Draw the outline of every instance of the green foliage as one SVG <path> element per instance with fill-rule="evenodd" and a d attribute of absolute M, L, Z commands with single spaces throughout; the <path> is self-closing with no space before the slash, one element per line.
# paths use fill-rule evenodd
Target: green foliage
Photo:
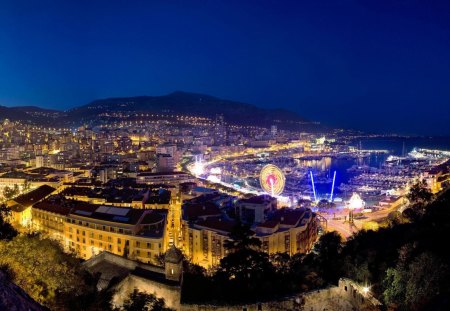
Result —
<path fill-rule="evenodd" d="M 25 179 L 25 180 L 22 186 L 23 191 L 25 192 L 29 190 L 30 190 L 31 184 L 28 180 L 29 179 Z"/>
<path fill-rule="evenodd" d="M 166 308 L 164 299 L 158 298 L 154 295 L 139 291 L 138 289 L 134 289 L 134 291 L 130 293 L 128 297 L 125 301 L 122 307 L 116 308 L 115 307 L 114 311 L 170 311 L 174 309 Z"/>
<path fill-rule="evenodd" d="M 324 209 L 331 209 L 336 207 L 336 204 L 325 199 L 323 199 L 319 201 L 317 205 L 319 207 L 317 208 Z"/>
<path fill-rule="evenodd" d="M 315 247 L 317 254 L 317 263 L 319 268 L 322 275 L 325 280 L 331 283 L 336 283 L 341 275 L 341 266 L 342 268 L 341 254 L 343 243 L 342 238 L 337 232 L 333 231 L 334 232 L 329 232 L 321 236 Z"/>
<path fill-rule="evenodd" d="M 214 300 L 213 294 L 213 290 L 214 286 L 212 279 L 206 274 L 206 270 L 202 267 L 188 262 L 184 262 L 184 269 L 181 296 L 181 301 L 189 303 L 204 302 L 209 300 Z"/>
<path fill-rule="evenodd" d="M 259 250 L 259 245 L 252 236 L 253 232 L 243 225 L 238 225 L 230 235 L 230 239 L 227 246 L 231 251 L 224 257 L 212 275 L 207 275 L 205 270 L 197 266 L 193 265 L 186 271 L 183 278 L 182 301 L 190 303 L 206 303 L 231 304 L 261 301 L 283 296 L 305 290 L 310 290 L 323 285 L 324 283 L 317 268 L 317 257 L 312 255 L 306 256 L 298 254 L 291 257 L 286 253 L 280 253 L 269 255 Z"/>
<path fill-rule="evenodd" d="M 251 231 L 249 226 L 239 222 L 233 229 L 229 236 L 229 239 L 225 241 L 224 246 L 227 249 L 232 252 L 247 249 L 259 249 L 261 246 L 261 241 L 253 236 L 253 231 Z"/>
<path fill-rule="evenodd" d="M 220 279 L 225 279 L 237 284 L 246 284 L 246 287 L 256 287 L 269 276 L 275 272 L 273 265 L 269 262 L 269 256 L 265 253 L 249 249 L 244 249 L 231 253 L 222 259 L 219 267 L 215 275 Z"/>
<path fill-rule="evenodd" d="M 321 236 L 313 252 L 309 254 L 298 254 L 291 256 L 284 254 L 273 254 L 269 256 L 263 253 L 252 243 L 248 242 L 252 233 L 248 228 L 238 227 L 229 244 L 230 253 L 222 259 L 220 265 L 212 276 L 207 275 L 203 269 L 192 269 L 184 275 L 182 298 L 184 302 L 231 304 L 261 301 L 322 287 L 327 284 L 335 284 L 340 277 L 348 277 L 362 284 L 370 284 L 372 292 L 389 307 L 400 310 L 449 310 L 450 282 L 450 254 L 440 238 L 450 236 L 450 190 L 428 203 L 423 203 L 424 214 L 414 222 L 404 222 L 397 214 L 390 225 L 377 231 L 360 231 L 344 243 L 336 232 L 327 233 Z"/>
<path fill-rule="evenodd" d="M 407 258 L 412 261 L 408 265 L 401 261 L 397 264 L 396 268 L 390 268 L 387 270 L 386 277 L 384 281 L 385 289 L 383 293 L 384 302 L 388 305 L 393 305 L 402 310 L 422 310 L 432 299 L 438 295 L 445 279 L 449 276 L 449 270 L 447 265 L 443 264 L 442 260 L 433 254 L 425 251 L 413 259 Z"/>
<path fill-rule="evenodd" d="M 426 208 L 428 203 L 430 203 L 431 199 L 433 198 L 433 194 L 429 190 L 425 181 L 420 181 L 411 187 L 410 192 L 406 195 L 410 203 L 409 208 L 404 211 L 404 215 L 409 219 L 413 221 L 418 221 L 423 217 L 426 212 Z"/>
<path fill-rule="evenodd" d="M 19 194 L 20 191 L 18 185 L 16 184 L 15 183 L 13 188 L 12 188 L 8 186 L 4 187 L 3 192 L 3 196 L 8 200 L 14 197 Z"/>
<path fill-rule="evenodd" d="M 388 268 L 386 272 L 386 276 L 383 283 L 385 290 L 383 294 L 384 302 L 388 305 L 395 307 L 397 307 L 396 303 L 400 301 L 404 298 L 405 286 L 404 281 L 402 277 L 402 272 L 398 269 L 392 268 Z"/>
<path fill-rule="evenodd" d="M 248 248 L 230 253 L 222 259 L 220 264 L 212 275 L 207 275 L 204 269 L 194 265 L 183 274 L 182 301 L 186 303 L 240 304 L 268 300 L 322 287 L 325 283 L 318 268 L 317 256 L 313 254 L 306 255 L 298 254 L 291 256 L 285 253 L 280 253 L 269 255 L 263 252 Z"/>
<path fill-rule="evenodd" d="M 270 261 L 274 267 L 276 273 L 280 275 L 284 276 L 288 275 L 290 268 L 290 261 L 291 257 L 286 253 L 282 253 L 278 252 L 269 256 L 270 260 Z"/>
<path fill-rule="evenodd" d="M 261 301 L 322 287 L 327 284 L 336 284 L 339 277 L 348 277 L 362 284 L 370 284 L 372 292 L 389 307 L 401 310 L 449 310 L 450 282 L 450 273 L 449 268 L 450 254 L 440 238 L 450 236 L 450 190 L 423 206 L 425 213 L 415 222 L 406 222 L 397 214 L 390 225 L 377 231 L 360 231 L 344 243 L 336 232 L 323 234 L 316 244 L 315 250 L 309 254 L 298 254 L 291 256 L 284 254 L 273 254 L 269 256 L 263 253 L 252 243 L 248 242 L 252 234 L 248 228 L 238 227 L 228 247 L 231 251 L 222 260 L 220 265 L 212 276 L 206 274 L 203 269 L 190 269 L 184 276 L 182 298 L 184 302 L 231 304 Z"/>
<path fill-rule="evenodd" d="M 411 187 L 409 192 L 407 195 L 408 200 L 412 203 L 415 204 L 417 203 L 422 204 L 429 203 L 433 195 L 432 194 L 428 188 L 426 182 L 423 180 L 417 183 Z"/>
<path fill-rule="evenodd" d="M 53 310 L 97 310 L 91 306 L 100 301 L 96 295 L 95 285 L 96 281 L 91 279 L 89 282 L 89 277 L 81 268 L 77 259 L 69 255 L 64 253 L 56 242 L 46 239 L 42 239 L 38 236 L 18 236 L 8 242 L 0 240 L 0 266 L 7 267 L 13 277 L 13 281 L 30 295 L 35 300 Z"/>
<path fill-rule="evenodd" d="M 450 306 L 447 298 L 450 294 L 450 272 L 448 266 L 450 255 L 441 238 L 450 236 L 450 190 L 441 195 L 431 202 L 423 205 L 425 213 L 413 223 L 399 223 L 387 228 L 383 228 L 376 232 L 363 230 L 347 241 L 342 251 L 343 263 L 343 275 L 362 283 L 372 284 L 372 292 L 389 306 L 401 310 L 448 310 Z"/>
<path fill-rule="evenodd" d="M 7 208 L 4 204 L 0 204 L 0 240 L 10 240 L 15 237 L 18 233 L 16 229 L 7 221 L 11 214 L 11 212 L 9 208 Z"/>
<path fill-rule="evenodd" d="M 220 288 L 226 288 L 226 290 L 221 292 L 215 292 L 220 299 L 227 301 L 243 301 L 256 299 L 263 297 L 269 293 L 272 286 L 272 281 L 275 274 L 275 267 L 270 263 L 268 254 L 260 251 L 261 243 L 259 239 L 253 237 L 253 233 L 246 224 L 238 223 L 229 235 L 230 238 L 226 241 L 224 246 L 230 251 L 228 255 L 223 258 L 213 277 L 214 282 Z"/>
<path fill-rule="evenodd" d="M 325 284 L 325 280 L 323 278 L 317 262 L 317 254 L 311 253 L 307 255 L 301 254 L 296 254 L 290 257 L 289 263 L 289 267 L 288 280 L 290 283 L 289 290 L 294 293 L 301 291 L 307 291 L 322 287 Z"/>

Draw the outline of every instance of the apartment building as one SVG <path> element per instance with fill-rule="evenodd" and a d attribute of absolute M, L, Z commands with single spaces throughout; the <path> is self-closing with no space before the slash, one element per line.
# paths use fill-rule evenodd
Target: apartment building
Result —
<path fill-rule="evenodd" d="M 167 210 L 163 209 L 153 210 L 94 205 L 89 203 L 63 199 L 59 197 L 41 202 L 33 206 L 32 213 L 34 228 L 45 233 L 50 237 L 59 241 L 67 251 L 72 251 L 85 260 L 105 251 L 131 259 L 146 263 L 154 263 L 158 261 L 158 257 L 165 252 L 168 246 L 167 221 Z"/>

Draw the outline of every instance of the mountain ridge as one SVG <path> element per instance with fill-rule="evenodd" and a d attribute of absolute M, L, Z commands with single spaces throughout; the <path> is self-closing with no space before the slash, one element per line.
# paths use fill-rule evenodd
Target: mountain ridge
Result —
<path fill-rule="evenodd" d="M 224 99 L 205 94 L 180 91 L 175 91 L 166 95 L 152 96 L 114 97 L 94 100 L 89 103 L 63 111 L 48 109 L 32 106 L 6 107 L 0 106 L 0 115 L 13 115 L 12 120 L 23 120 L 24 114 L 34 116 L 32 121 L 43 122 L 43 117 L 47 114 L 54 123 L 60 121 L 66 124 L 94 124 L 102 123 L 105 115 L 118 112 L 131 113 L 179 114 L 214 118 L 218 115 L 222 115 L 227 123 L 237 125 L 247 125 L 268 127 L 275 124 L 281 129 L 289 129 L 311 127 L 318 127 L 317 123 L 311 122 L 294 112 L 280 108 L 263 108 L 252 104 Z M 9 113 L 2 113 L 2 109 L 10 109 Z"/>

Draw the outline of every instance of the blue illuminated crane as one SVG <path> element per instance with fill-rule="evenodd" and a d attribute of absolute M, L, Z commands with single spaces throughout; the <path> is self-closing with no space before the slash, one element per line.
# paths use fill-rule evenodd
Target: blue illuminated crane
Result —
<path fill-rule="evenodd" d="M 311 180 L 312 186 L 312 188 L 314 196 L 314 201 L 317 202 L 317 200 L 315 188 L 313 174 L 311 170 L 310 173 Z"/>
<path fill-rule="evenodd" d="M 333 198 L 335 183 L 336 175 L 336 171 L 334 171 L 333 179 L 332 184 L 332 186 L 330 198 L 330 202 L 333 202 Z"/>

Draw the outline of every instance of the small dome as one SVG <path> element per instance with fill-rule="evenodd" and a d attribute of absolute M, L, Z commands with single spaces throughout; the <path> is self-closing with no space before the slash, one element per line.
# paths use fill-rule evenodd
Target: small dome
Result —
<path fill-rule="evenodd" d="M 178 263 L 182 260 L 183 256 L 182 252 L 177 248 L 173 245 L 172 244 L 171 248 L 166 251 L 165 258 L 165 262 L 172 263 Z"/>

